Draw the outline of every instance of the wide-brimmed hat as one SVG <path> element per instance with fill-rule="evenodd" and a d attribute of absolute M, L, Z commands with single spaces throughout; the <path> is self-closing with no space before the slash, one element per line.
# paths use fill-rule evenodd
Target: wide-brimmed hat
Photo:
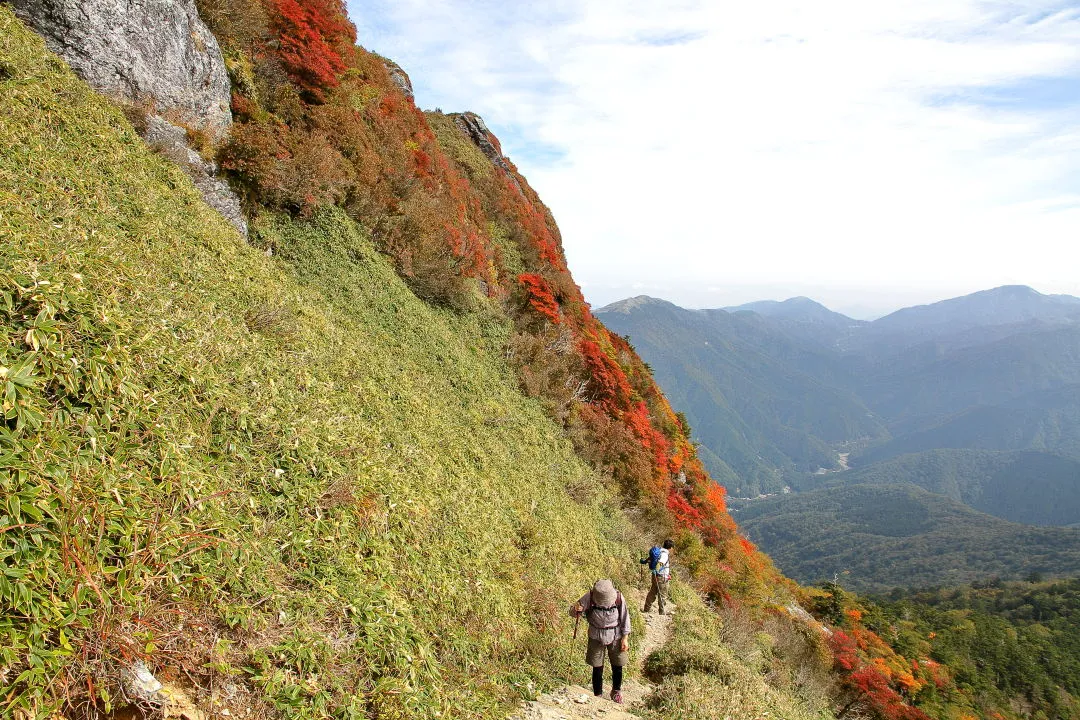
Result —
<path fill-rule="evenodd" d="M 595 605 L 602 607 L 610 607 L 615 605 L 617 597 L 617 592 L 611 580 L 607 579 L 601 579 L 596 582 L 592 590 L 592 600 Z"/>

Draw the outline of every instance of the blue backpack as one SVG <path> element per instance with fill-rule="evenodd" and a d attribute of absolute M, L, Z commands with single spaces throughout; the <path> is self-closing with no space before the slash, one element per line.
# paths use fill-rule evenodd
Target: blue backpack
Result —
<path fill-rule="evenodd" d="M 648 564 L 651 571 L 655 572 L 659 564 L 661 553 L 661 548 L 658 546 L 654 546 L 649 550 L 648 560 Z"/>

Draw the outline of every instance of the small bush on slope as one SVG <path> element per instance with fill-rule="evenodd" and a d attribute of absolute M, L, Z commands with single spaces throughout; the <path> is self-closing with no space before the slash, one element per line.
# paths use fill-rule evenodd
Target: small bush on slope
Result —
<path fill-rule="evenodd" d="M 622 524 L 606 492 L 534 401 L 524 400 L 501 356 L 511 329 L 499 321 L 430 307 L 416 299 L 355 225 L 336 210 L 319 211 L 310 223 L 269 217 L 255 224 L 256 241 L 269 243 L 294 266 L 247 246 L 198 197 L 183 174 L 147 150 L 119 113 L 80 82 L 4 9 L 0 9 L 0 61 L 5 109 L 0 122 L 0 309 L 7 423 L 0 429 L 0 528 L 0 714 L 46 717 L 58 703 L 107 705 L 118 697 L 117 668 L 143 657 L 161 676 L 233 693 L 221 700 L 296 717 L 476 717 L 502 714 L 510 688 L 551 680 L 565 669 L 567 624 L 561 603 L 598 575 L 617 572 Z"/>

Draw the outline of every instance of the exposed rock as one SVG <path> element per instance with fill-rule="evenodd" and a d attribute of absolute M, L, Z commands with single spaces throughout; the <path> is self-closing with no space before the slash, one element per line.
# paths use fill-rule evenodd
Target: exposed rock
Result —
<path fill-rule="evenodd" d="M 131 699 L 146 702 L 158 703 L 161 699 L 157 696 L 163 686 L 154 676 L 142 660 L 137 660 L 131 667 L 123 672 L 123 683 L 125 691 Z"/>
<path fill-rule="evenodd" d="M 134 103 L 146 103 L 155 112 L 218 136 L 231 124 L 229 79 L 217 41 L 198 16 L 193 0 L 8 0 L 17 15 L 44 37 L 49 48 L 64 58 L 79 75 L 100 92 Z"/>
<path fill-rule="evenodd" d="M 502 153 L 498 140 L 488 128 L 480 116 L 471 112 L 452 115 L 454 122 L 473 142 L 490 161 L 499 168 L 506 172 L 520 192 L 521 189 L 509 163 Z"/>
<path fill-rule="evenodd" d="M 186 131 L 182 128 L 172 124 L 157 116 L 152 116 L 147 119 L 145 137 L 146 142 L 182 167 L 191 178 L 207 203 L 220 213 L 246 237 L 247 233 L 247 224 L 238 198 L 224 181 L 217 177 L 217 167 L 215 163 L 205 160 L 188 145 Z"/>
<path fill-rule="evenodd" d="M 393 82 L 410 100 L 414 100 L 414 94 L 410 79 L 408 75 L 398 64 L 391 60 L 383 58 L 383 62 Z"/>

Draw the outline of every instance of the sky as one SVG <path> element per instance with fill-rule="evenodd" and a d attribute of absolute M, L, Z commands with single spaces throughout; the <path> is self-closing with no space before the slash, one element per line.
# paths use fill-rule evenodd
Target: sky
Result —
<path fill-rule="evenodd" d="M 756 2 L 600 0 L 538 2 L 481 0 L 348 0 L 361 45 L 397 61 L 410 75 L 420 108 L 478 112 L 557 218 L 573 276 L 595 308 L 632 295 L 649 294 L 689 307 L 720 307 L 755 300 L 808 295 L 836 310 L 862 318 L 1005 284 L 1027 284 L 1042 292 L 1080 295 L 1080 2 L 991 0 L 760 0 Z"/>

